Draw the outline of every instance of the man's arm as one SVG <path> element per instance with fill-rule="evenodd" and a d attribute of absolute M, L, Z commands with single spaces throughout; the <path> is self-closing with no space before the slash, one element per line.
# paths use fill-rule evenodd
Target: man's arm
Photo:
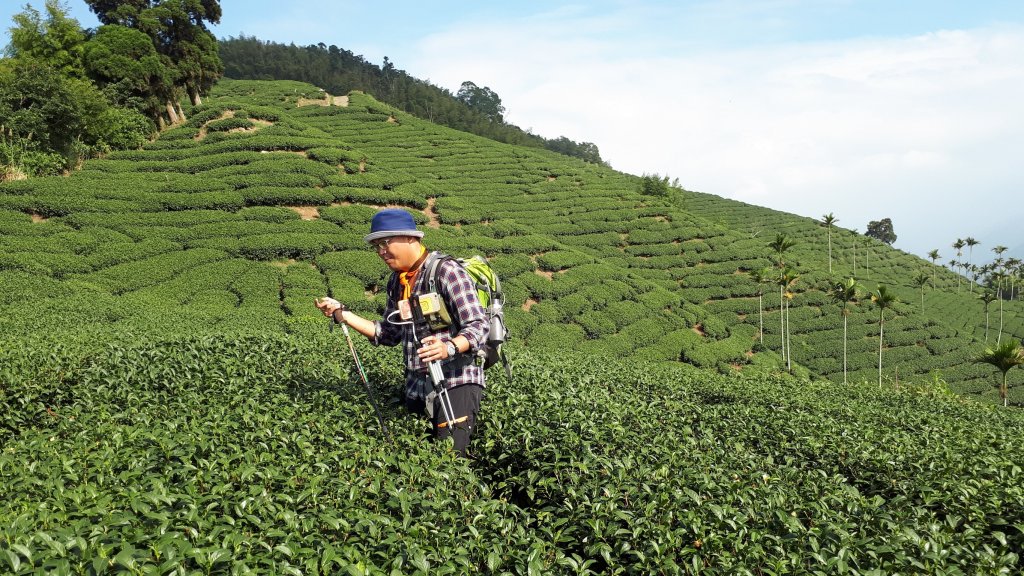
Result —
<path fill-rule="evenodd" d="M 397 330 L 387 330 L 383 324 L 378 328 L 379 323 L 364 318 L 348 309 L 332 298 L 325 297 L 314 301 L 315 306 L 327 317 L 331 318 L 336 322 L 346 324 L 376 344 L 395 345 L 400 339 L 400 334 L 397 334 Z"/>

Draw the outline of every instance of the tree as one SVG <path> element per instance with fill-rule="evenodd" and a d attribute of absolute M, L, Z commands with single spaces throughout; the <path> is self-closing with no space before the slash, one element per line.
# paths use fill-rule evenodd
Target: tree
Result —
<path fill-rule="evenodd" d="M 879 349 L 879 360 L 878 365 L 879 385 L 880 389 L 882 385 L 882 357 L 884 338 L 884 312 L 898 302 L 897 297 L 893 294 L 883 285 L 878 285 L 877 289 L 870 294 L 871 301 L 879 311 L 880 316 Z"/>
<path fill-rule="evenodd" d="M 897 236 L 894 232 L 892 222 L 890 218 L 885 218 L 879 221 L 872 221 L 868 224 L 865 236 L 871 237 L 891 245 L 896 241 Z"/>
<path fill-rule="evenodd" d="M 656 196 L 665 197 L 669 196 L 669 177 L 656 174 L 645 174 L 641 178 L 640 189 L 640 193 L 649 196 Z"/>
<path fill-rule="evenodd" d="M 103 25 L 117 25 L 138 30 L 149 36 L 171 81 L 159 84 L 155 90 L 164 102 L 168 118 L 172 124 L 184 119 L 178 100 L 184 93 L 190 97 L 194 105 L 201 103 L 201 96 L 208 93 L 214 82 L 223 75 L 223 65 L 220 59 L 216 40 L 206 27 L 207 22 L 216 24 L 220 22 L 221 10 L 218 0 L 85 0 Z M 162 122 L 162 117 L 155 120 Z"/>
<path fill-rule="evenodd" d="M 100 27 L 94 36 L 86 43 L 83 56 L 86 72 L 115 104 L 134 108 L 152 118 L 158 117 L 164 104 L 160 96 L 163 87 L 172 83 L 171 72 L 164 66 L 149 37 L 141 31 L 117 25 L 106 25 Z"/>
<path fill-rule="evenodd" d="M 779 268 L 783 268 L 785 264 L 784 259 L 784 253 L 796 245 L 796 242 L 791 240 L 783 234 L 777 233 L 776 238 L 767 245 L 778 254 L 777 264 Z"/>
<path fill-rule="evenodd" d="M 914 284 L 920 289 L 921 295 L 921 312 L 924 313 L 924 291 L 930 279 L 927 273 L 920 269 L 917 274 L 912 279 Z M 931 278 L 933 286 L 934 288 L 934 280 Z"/>
<path fill-rule="evenodd" d="M 764 330 L 763 315 L 763 295 L 764 291 L 763 286 L 771 281 L 773 275 L 771 267 L 760 270 L 752 270 L 748 273 L 751 279 L 756 283 L 759 302 L 759 341 L 763 346 L 763 334 Z"/>
<path fill-rule="evenodd" d="M 578 143 L 564 136 L 553 139 L 546 140 L 544 148 L 562 154 L 579 158 L 592 163 L 602 165 L 608 165 L 601 159 L 599 149 L 596 144 L 588 142 L 582 142 Z"/>
<path fill-rule="evenodd" d="M 1004 298 L 1002 290 L 1002 286 L 1006 275 L 1000 270 L 996 270 L 991 273 L 990 278 L 996 283 L 996 298 L 999 303 L 999 328 L 997 332 L 997 338 L 996 342 L 997 347 L 1001 341 L 1001 337 L 1003 326 L 1003 320 L 1004 316 L 1003 303 Z"/>
<path fill-rule="evenodd" d="M 966 245 L 965 240 L 959 238 L 951 245 L 955 249 L 957 255 L 956 268 L 959 268 L 963 267 L 963 263 L 960 259 L 962 256 L 962 250 Z M 962 272 L 958 272 L 957 292 L 959 293 L 961 285 L 962 276 Z M 951 261 L 950 266 L 954 267 L 953 261 Z"/>
<path fill-rule="evenodd" d="M 968 263 L 968 267 L 972 267 L 973 251 L 973 247 L 981 243 L 974 238 L 969 236 L 964 239 L 964 244 L 968 247 L 969 251 Z M 974 284 L 972 282 L 971 287 L 971 293 L 973 293 L 973 288 Z M 974 281 L 976 284 L 976 277 Z"/>
<path fill-rule="evenodd" d="M 464 81 L 456 95 L 457 99 L 462 102 L 471 109 L 479 112 L 492 121 L 499 123 L 503 122 L 503 115 L 506 109 L 502 106 L 500 97 L 488 87 L 481 88 L 471 81 Z"/>
<path fill-rule="evenodd" d="M 932 283 L 934 288 L 935 282 L 935 270 L 934 266 L 936 265 L 938 259 L 941 257 L 937 249 L 933 249 L 928 253 L 928 257 L 932 260 L 933 265 L 932 274 Z"/>
<path fill-rule="evenodd" d="M 828 251 L 829 273 L 832 273 L 832 261 L 831 238 L 831 227 L 838 221 L 831 212 L 823 216 L 822 220 L 822 224 L 826 226 L 828 237 Z"/>
<path fill-rule="evenodd" d="M 85 35 L 77 21 L 67 16 L 65 8 L 57 0 L 48 0 L 46 4 L 47 16 L 45 20 L 30 6 L 14 17 L 16 24 L 11 30 L 12 41 L 5 52 L 11 57 L 0 62 L 0 165 L 4 166 L 1 178 L 22 175 L 52 175 L 75 166 L 80 160 L 109 150 L 138 147 L 152 131 L 145 118 L 131 110 L 115 108 L 107 97 L 91 80 L 84 67 Z"/>
<path fill-rule="evenodd" d="M 996 300 L 996 295 L 990 290 L 985 290 L 977 297 L 983 302 L 985 311 L 985 342 L 987 345 L 989 330 L 989 310 L 990 304 Z"/>
<path fill-rule="evenodd" d="M 1015 366 L 1024 365 L 1024 349 L 1019 342 L 1009 340 L 1005 344 L 988 347 L 981 355 L 976 358 L 974 362 L 991 364 L 1001 372 L 1002 376 L 999 386 L 999 391 L 1004 407 L 1008 407 L 1008 395 L 1007 372 Z"/>
<path fill-rule="evenodd" d="M 0 124 L 3 128 L 3 138 L 18 142 L 28 150 L 57 153 L 65 158 L 65 168 L 73 166 L 80 156 L 87 154 L 89 147 L 98 143 L 103 127 L 100 123 L 101 114 L 110 107 L 101 94 L 89 81 L 64 76 L 55 69 L 38 61 L 16 59 L 8 73 L 0 74 Z"/>
<path fill-rule="evenodd" d="M 1007 259 L 1005 264 L 1007 281 L 1010 283 L 1010 290 L 1008 300 L 1013 301 L 1016 289 L 1017 281 L 1021 276 L 1021 259 L 1011 257 Z"/>
<path fill-rule="evenodd" d="M 843 318 L 844 328 L 843 345 L 844 349 L 843 358 L 844 385 L 847 383 L 847 356 L 848 332 L 847 328 L 848 324 L 849 305 L 856 302 L 859 297 L 862 288 L 853 277 L 846 280 L 842 281 L 835 284 L 830 292 L 830 295 L 833 301 L 841 305 L 841 313 Z"/>
<path fill-rule="evenodd" d="M 47 16 L 44 21 L 38 11 L 29 5 L 25 6 L 24 11 L 13 16 L 15 26 L 10 29 L 11 40 L 5 52 L 7 56 L 24 60 L 32 60 L 52 68 L 64 77 L 84 78 L 81 59 L 83 47 L 86 37 L 78 21 L 68 16 L 68 10 L 59 0 L 46 0 L 45 5 Z"/>
<path fill-rule="evenodd" d="M 856 266 L 857 259 L 858 243 L 858 239 L 859 235 L 856 228 L 851 229 L 853 233 L 853 272 L 855 276 L 857 272 L 857 264 Z"/>
<path fill-rule="evenodd" d="M 795 246 L 795 242 L 788 239 L 784 234 L 778 233 L 773 241 L 767 245 L 778 254 L 777 265 L 780 271 L 785 270 L 784 254 L 787 250 Z M 782 281 L 782 275 L 778 276 L 780 293 L 780 332 L 782 340 L 781 345 L 783 363 L 787 360 L 785 329 L 786 327 L 785 310 L 785 286 Z"/>
<path fill-rule="evenodd" d="M 792 371 L 791 354 L 791 345 L 789 303 L 795 295 L 795 292 L 791 289 L 799 279 L 799 276 L 795 270 L 787 266 L 781 272 L 779 277 L 780 287 L 784 289 L 785 315 L 783 338 L 784 357 L 787 364 L 787 370 Z"/>

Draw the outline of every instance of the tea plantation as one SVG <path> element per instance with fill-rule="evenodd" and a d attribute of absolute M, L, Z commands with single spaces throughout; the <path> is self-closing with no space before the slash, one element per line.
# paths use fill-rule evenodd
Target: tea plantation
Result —
<path fill-rule="evenodd" d="M 996 405 L 996 370 L 971 362 L 989 340 L 1024 337 L 1024 315 L 1017 299 L 989 305 L 989 332 L 979 288 L 926 261 L 833 226 L 831 274 L 824 228 L 818 222 L 696 192 L 644 195 L 639 178 L 551 153 L 505 145 L 427 123 L 360 93 L 334 98 L 304 83 L 223 81 L 188 121 L 140 149 L 88 162 L 71 176 L 0 183 L 0 573 L 25 574 L 442 574 L 483 573 L 586 574 L 1007 574 L 1019 572 L 1024 541 L 1024 450 L 1017 438 L 1024 414 Z M 473 461 L 463 461 L 425 440 L 425 426 L 398 408 L 399 353 L 356 342 L 395 439 L 380 431 L 340 334 L 330 332 L 311 300 L 328 293 L 366 314 L 380 313 L 386 269 L 361 240 L 379 206 L 409 207 L 425 231 L 428 246 L 459 255 L 486 254 L 505 282 L 515 380 L 493 370 Z M 854 275 L 867 289 L 887 284 L 901 300 L 886 313 L 882 387 L 878 385 L 879 312 L 862 296 L 848 317 L 848 384 L 843 384 L 843 316 L 827 292 L 834 282 Z M 755 284 L 748 272 L 773 266 L 770 240 L 780 233 L 795 241 L 785 260 L 801 276 L 790 292 L 790 371 L 782 360 L 779 286 Z M 1022 404 L 1021 374 L 1010 371 L 1010 403 Z M 936 276 L 923 295 L 910 279 L 920 269 Z"/>

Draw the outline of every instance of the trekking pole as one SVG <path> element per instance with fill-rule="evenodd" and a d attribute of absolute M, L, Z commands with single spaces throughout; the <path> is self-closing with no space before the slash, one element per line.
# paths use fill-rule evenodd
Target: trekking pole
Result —
<path fill-rule="evenodd" d="M 450 433 L 454 435 L 454 411 L 451 404 L 447 389 L 444 385 L 445 378 L 439 361 L 428 361 L 428 367 L 434 392 L 439 398 L 446 425 Z M 411 312 L 413 316 L 413 327 L 414 335 L 421 344 L 427 337 L 419 338 L 420 327 L 427 325 L 418 297 L 409 298 Z"/>
<path fill-rule="evenodd" d="M 394 439 L 386 424 L 382 414 L 374 398 L 371 388 L 369 384 L 346 323 L 340 322 L 358 373 L 366 391 L 371 405 L 375 412 L 380 425 L 383 431 L 387 436 L 389 440 L 393 443 Z M 333 316 L 330 320 L 330 331 L 333 332 L 335 323 Z M 343 306 L 340 310 L 346 310 Z"/>

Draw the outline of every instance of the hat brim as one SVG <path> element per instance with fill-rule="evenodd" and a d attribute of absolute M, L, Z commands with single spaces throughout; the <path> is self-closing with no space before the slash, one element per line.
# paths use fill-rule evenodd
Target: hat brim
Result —
<path fill-rule="evenodd" d="M 414 229 L 412 230 L 382 230 L 368 234 L 364 237 L 364 241 L 368 243 L 382 238 L 402 236 L 406 236 L 418 238 L 422 238 L 424 236 L 424 232 Z"/>

